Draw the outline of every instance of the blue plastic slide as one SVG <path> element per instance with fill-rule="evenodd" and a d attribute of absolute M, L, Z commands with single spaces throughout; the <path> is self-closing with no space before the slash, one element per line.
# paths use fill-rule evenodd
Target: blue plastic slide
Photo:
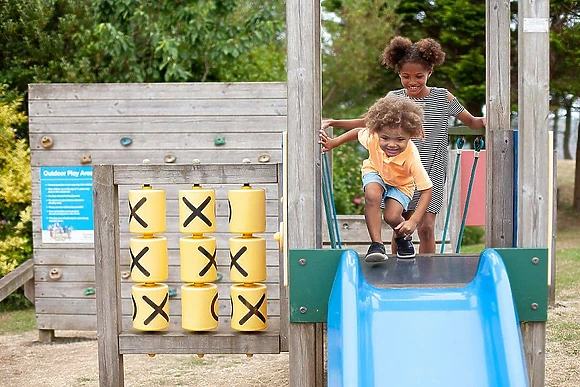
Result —
<path fill-rule="evenodd" d="M 493 250 L 485 250 L 474 267 L 473 279 L 462 284 L 452 284 L 452 275 L 447 274 L 448 283 L 444 286 L 434 286 L 416 280 L 422 278 L 421 256 L 410 262 L 390 258 L 397 263 L 375 265 L 375 269 L 364 267 L 365 273 L 374 270 L 388 278 L 397 271 L 416 279 L 414 284 L 408 286 L 402 283 L 394 287 L 378 287 L 367 282 L 356 251 L 348 250 L 342 256 L 330 295 L 328 313 L 328 386 L 362 387 L 381 386 L 406 387 L 484 387 L 527 387 L 528 381 L 519 324 L 505 267 L 499 254 Z M 445 263 L 446 258 L 431 258 L 436 266 L 429 268 L 431 278 L 442 271 L 453 271 L 455 266 Z M 409 266 L 403 271 L 399 271 L 402 265 Z"/>

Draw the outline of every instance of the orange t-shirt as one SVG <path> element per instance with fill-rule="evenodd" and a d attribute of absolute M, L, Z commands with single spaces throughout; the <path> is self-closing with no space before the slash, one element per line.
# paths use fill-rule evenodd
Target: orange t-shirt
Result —
<path fill-rule="evenodd" d="M 420 191 L 427 189 L 432 187 L 432 183 L 426 171 L 421 162 L 419 153 L 415 144 L 409 140 L 406 150 L 394 157 L 390 157 L 380 148 L 378 136 L 370 133 L 368 129 L 364 128 L 358 134 L 358 140 L 369 152 L 369 158 L 363 161 L 361 169 L 363 175 L 369 172 L 377 172 L 386 184 L 397 188 L 412 199 L 415 188 Z"/>

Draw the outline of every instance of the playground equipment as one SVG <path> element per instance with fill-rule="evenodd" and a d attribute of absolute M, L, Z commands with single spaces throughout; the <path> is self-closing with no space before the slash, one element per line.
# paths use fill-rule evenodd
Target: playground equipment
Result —
<path fill-rule="evenodd" d="M 29 127 L 31 148 L 33 225 L 36 321 L 41 341 L 50 341 L 56 330 L 96 330 L 95 265 L 93 237 L 92 166 L 99 164 L 141 164 L 146 158 L 153 164 L 169 165 L 182 164 L 249 163 L 253 165 L 274 165 L 282 161 L 281 134 L 286 128 L 287 88 L 284 82 L 252 83 L 78 84 L 31 84 L 29 88 Z M 166 203 L 168 230 L 162 235 L 167 238 L 168 274 L 166 283 L 169 287 L 169 307 L 173 314 L 180 312 L 181 285 L 191 283 L 180 277 L 180 238 L 194 234 L 178 230 L 179 202 L 178 190 L 190 190 L 192 181 L 181 185 L 154 185 L 168 193 Z M 213 281 L 225 300 L 230 288 L 228 240 L 232 236 L 227 227 L 227 191 L 220 185 L 216 185 L 215 211 L 217 228 L 210 235 L 216 239 L 217 280 Z M 276 184 L 259 186 L 266 189 L 267 199 L 266 231 L 261 236 L 266 238 L 267 276 L 266 286 L 278 288 L 279 257 L 278 246 L 271 237 L 278 228 L 279 193 Z M 119 187 L 121 276 L 125 309 L 131 312 L 129 240 L 135 235 L 129 233 L 127 192 L 149 181 L 143 180 Z M 85 209 L 65 208 L 68 202 L 64 201 L 55 210 L 74 211 L 66 218 L 83 219 L 84 231 L 75 225 L 71 238 L 64 232 L 49 234 L 48 228 L 56 220 L 65 227 L 70 221 L 47 207 L 49 195 L 62 195 L 60 188 L 71 188 L 68 194 L 77 196 L 75 203 Z M 270 324 L 278 325 L 279 295 L 277 291 L 268 293 Z M 218 314 L 229 322 L 230 306 L 222 299 L 218 303 Z M 50 179 L 45 174 L 53 172 L 64 173 L 63 177 Z M 82 156 L 90 156 L 91 163 L 81 164 Z M 243 176 L 244 168 L 235 171 Z M 124 319 L 130 319 L 130 312 Z"/>
<path fill-rule="evenodd" d="M 546 249 L 488 249 L 479 256 L 471 255 L 419 256 L 413 261 L 391 259 L 384 264 L 370 265 L 361 262 L 358 254 L 351 250 L 290 250 L 290 318 L 293 323 L 328 322 L 328 386 L 381 386 L 386 385 L 409 386 L 527 386 L 528 382 L 519 323 L 531 321 L 547 321 L 547 288 L 546 279 L 548 262 Z"/>
<path fill-rule="evenodd" d="M 239 285 L 244 289 L 230 294 L 240 302 L 230 310 L 230 297 L 222 297 L 230 291 L 228 286 L 218 285 L 218 293 L 222 295 L 220 299 L 220 315 L 218 327 L 204 332 L 183 329 L 178 298 L 169 309 L 170 322 L 168 327 L 153 334 L 133 329 L 128 319 L 130 306 L 122 301 L 127 290 L 121 275 L 122 259 L 119 254 L 121 237 L 119 227 L 119 186 L 137 185 L 146 180 L 153 186 L 170 186 L 195 183 L 205 186 L 230 187 L 233 192 L 231 218 L 233 232 L 246 234 L 230 244 L 230 255 L 235 256 L 237 252 L 251 250 L 259 265 L 251 262 L 252 257 L 242 254 L 231 260 L 230 266 L 240 273 L 245 272 L 252 276 L 251 281 L 263 280 L 263 250 L 256 241 L 261 239 L 250 234 L 264 231 L 266 194 L 262 189 L 252 189 L 248 186 L 239 189 L 240 185 L 250 182 L 256 186 L 276 187 L 279 192 L 281 169 L 279 165 L 265 164 L 154 165 L 150 164 L 135 165 L 104 165 L 94 166 L 94 188 L 97 321 L 99 356 L 99 377 L 101 386 L 122 386 L 124 380 L 122 359 L 124 354 L 190 353 L 199 355 L 216 353 L 221 354 L 236 353 L 249 355 L 264 353 L 278 353 L 288 348 L 287 337 L 288 323 L 286 289 L 280 280 L 281 272 L 277 271 L 263 284 L 244 282 Z M 273 299 L 279 299 L 282 304 L 266 322 L 267 313 L 275 303 L 267 306 L 265 287 Z M 168 227 L 177 226 L 177 222 L 168 222 Z M 217 241 L 219 245 L 228 241 L 223 239 Z M 278 265 L 282 259 L 277 252 Z M 203 305 L 199 311 L 206 314 Z M 248 193 L 254 198 L 248 199 Z M 218 221 L 216 227 L 221 227 Z"/>

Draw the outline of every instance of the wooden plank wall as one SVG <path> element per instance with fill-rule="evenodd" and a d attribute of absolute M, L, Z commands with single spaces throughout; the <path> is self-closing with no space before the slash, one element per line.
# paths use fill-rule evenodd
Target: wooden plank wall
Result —
<path fill-rule="evenodd" d="M 33 84 L 29 86 L 29 121 L 33 183 L 33 231 L 37 325 L 39 330 L 96 330 L 96 296 L 90 292 L 95 287 L 94 244 L 67 244 L 43 243 L 41 233 L 40 168 L 46 166 L 80 166 L 82 159 L 90 159 L 92 164 L 140 164 L 146 159 L 155 164 L 164 163 L 167 156 L 173 156 L 177 164 L 188 164 L 195 160 L 203 164 L 218 163 L 280 163 L 282 159 L 282 132 L 286 130 L 286 83 L 165 83 L 161 84 Z M 262 235 L 267 241 L 268 309 L 272 330 L 279 326 L 280 303 L 279 258 L 278 246 L 271 236 L 278 230 L 279 199 L 281 195 L 276 184 L 253 186 L 266 189 L 267 207 L 267 231 Z M 230 185 L 210 186 L 216 190 L 217 231 L 213 234 L 217 239 L 218 249 L 217 254 L 218 270 L 224 277 L 219 283 L 219 309 L 221 325 L 229 324 L 229 238 L 236 236 L 228 232 L 227 190 L 240 187 Z M 176 325 L 180 320 L 180 309 L 179 238 L 186 235 L 178 233 L 177 191 L 191 186 L 171 185 L 156 187 L 167 189 L 167 232 L 169 255 L 169 277 L 166 283 L 178 292 L 170 301 L 170 313 Z M 132 235 L 128 233 L 128 191 L 141 186 L 119 186 L 122 276 L 128 274 L 130 261 L 128 243 Z M 123 326 L 131 323 L 130 289 L 133 284 L 129 278 L 123 278 L 121 285 L 123 312 Z M 49 274 L 54 268 L 61 272 L 60 280 L 53 280 Z M 42 139 L 51 138 L 53 145 L 49 150 L 42 146 Z M 120 140 L 126 136 L 132 139 L 131 145 L 123 146 Z M 224 139 L 226 144 L 215 145 L 216 136 Z"/>

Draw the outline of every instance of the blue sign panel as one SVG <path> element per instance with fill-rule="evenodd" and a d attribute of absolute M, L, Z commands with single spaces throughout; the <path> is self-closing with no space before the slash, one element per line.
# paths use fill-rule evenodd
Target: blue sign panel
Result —
<path fill-rule="evenodd" d="M 94 237 L 93 206 L 92 197 L 92 167 L 40 167 L 41 210 L 42 220 L 42 243 L 93 243 Z"/>

